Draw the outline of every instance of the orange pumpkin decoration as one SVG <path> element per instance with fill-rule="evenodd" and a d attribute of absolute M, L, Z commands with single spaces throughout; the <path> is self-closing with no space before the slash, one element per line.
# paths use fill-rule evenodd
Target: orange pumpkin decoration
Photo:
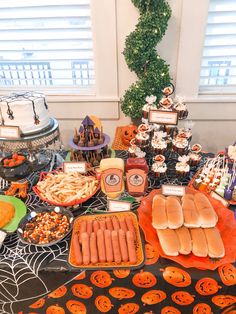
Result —
<path fill-rule="evenodd" d="M 90 277 L 90 281 L 96 286 L 102 288 L 104 288 L 110 286 L 112 284 L 112 280 L 113 280 L 108 272 L 104 271 L 96 271 L 92 273 Z"/>
<path fill-rule="evenodd" d="M 223 283 L 228 286 L 235 285 L 236 285 L 236 269 L 233 264 L 226 264 L 224 265 L 219 267 L 218 270 L 220 277 Z"/>
<path fill-rule="evenodd" d="M 99 296 L 95 299 L 95 305 L 100 312 L 105 313 L 109 312 L 111 309 L 113 305 L 112 304 L 110 300 L 107 296 L 101 295 Z"/>
<path fill-rule="evenodd" d="M 145 265 L 149 265 L 153 264 L 157 262 L 159 258 L 159 254 L 157 249 L 154 248 L 151 244 L 147 243 L 146 245 L 145 243 L 145 254 L 146 258 Z"/>
<path fill-rule="evenodd" d="M 74 295 L 80 298 L 87 299 L 91 298 L 91 297 L 93 294 L 92 288 L 87 286 L 88 285 L 82 284 L 74 284 L 71 288 L 73 295 Z"/>
<path fill-rule="evenodd" d="M 42 298 L 38 300 L 29 306 L 29 308 L 35 309 L 40 308 L 42 308 L 43 307 L 45 303 L 45 299 L 43 298 Z"/>
<path fill-rule="evenodd" d="M 119 299 L 119 300 L 131 298 L 135 296 L 135 292 L 133 290 L 123 287 L 112 287 L 114 288 L 110 288 L 109 291 L 110 295 L 114 297 L 115 298 Z"/>
<path fill-rule="evenodd" d="M 193 309 L 193 314 L 210 314 L 212 313 L 211 308 L 208 304 L 204 303 L 200 303 L 196 305 L 195 305 Z"/>
<path fill-rule="evenodd" d="M 84 271 L 82 272 L 73 279 L 75 280 L 81 280 L 86 278 L 86 272 Z"/>
<path fill-rule="evenodd" d="M 121 137 L 122 141 L 124 145 L 128 146 L 130 145 L 130 141 L 134 138 L 135 138 L 136 134 L 138 133 L 138 129 L 137 126 L 133 125 L 128 125 L 123 127 L 122 126 Z"/>
<path fill-rule="evenodd" d="M 115 269 L 117 270 L 113 270 L 114 275 L 118 278 L 124 278 L 128 277 L 130 273 L 130 269 Z"/>
<path fill-rule="evenodd" d="M 85 314 L 87 313 L 86 308 L 86 306 L 81 302 L 73 300 L 70 300 L 66 302 L 66 306 L 70 313 L 75 314 Z"/>
<path fill-rule="evenodd" d="M 234 305 L 224 310 L 221 314 L 236 314 L 236 308 Z"/>
<path fill-rule="evenodd" d="M 150 305 L 159 303 L 166 299 L 166 293 L 160 290 L 150 290 L 142 295 L 141 299 L 145 306 L 145 304 L 146 304 Z"/>
<path fill-rule="evenodd" d="M 182 291 L 176 291 L 178 292 L 174 292 L 171 296 L 172 299 L 176 304 L 183 305 L 183 306 L 191 304 L 194 300 L 194 296 L 190 295 L 188 292 Z"/>
<path fill-rule="evenodd" d="M 57 305 L 53 305 L 49 306 L 46 310 L 46 314 L 65 314 L 65 312 L 63 308 Z"/>
<path fill-rule="evenodd" d="M 198 293 L 202 295 L 209 295 L 214 294 L 218 292 L 219 288 L 222 288 L 218 285 L 217 281 L 211 278 L 203 278 L 197 281 L 195 288 Z"/>
<path fill-rule="evenodd" d="M 171 306 L 167 306 L 163 308 L 162 307 L 161 314 L 181 314 L 181 312 L 177 309 Z"/>
<path fill-rule="evenodd" d="M 128 303 L 123 305 L 118 309 L 118 313 L 121 314 L 134 314 L 138 312 L 140 307 L 139 306 L 138 304 L 134 303 Z"/>
<path fill-rule="evenodd" d="M 145 271 L 141 270 L 141 271 L 133 276 L 132 281 L 135 286 L 143 288 L 149 288 L 154 286 L 157 282 L 157 280 L 155 276 L 150 272 Z"/>
<path fill-rule="evenodd" d="M 179 287 L 186 287 L 190 285 L 191 283 L 191 278 L 189 274 L 185 271 L 182 269 L 176 267 L 170 266 L 171 267 L 167 267 L 163 270 L 162 268 L 161 271 L 163 271 L 163 278 L 170 284 Z"/>
<path fill-rule="evenodd" d="M 221 308 L 223 308 L 231 305 L 235 303 L 236 303 L 236 297 L 231 295 L 217 295 L 212 298 L 212 301 L 213 303 Z"/>
<path fill-rule="evenodd" d="M 52 292 L 47 296 L 50 298 L 60 298 L 66 294 L 67 290 L 66 286 L 60 286 L 60 287 Z"/>

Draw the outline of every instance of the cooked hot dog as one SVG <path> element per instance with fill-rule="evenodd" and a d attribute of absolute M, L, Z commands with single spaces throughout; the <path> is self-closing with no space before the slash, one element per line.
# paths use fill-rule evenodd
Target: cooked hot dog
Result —
<path fill-rule="evenodd" d="M 112 244 L 114 256 L 114 261 L 119 264 L 120 262 L 121 264 L 121 254 L 119 245 L 118 232 L 115 230 L 113 230 L 112 233 Z"/>
<path fill-rule="evenodd" d="M 119 242 L 121 254 L 122 260 L 124 262 L 128 262 L 129 258 L 128 254 L 128 250 L 126 240 L 126 233 L 123 231 L 125 230 L 119 229 L 118 234 L 119 238 Z"/>
<path fill-rule="evenodd" d="M 107 262 L 113 262 L 114 258 L 113 257 L 113 251 L 111 235 L 111 231 L 110 230 L 106 230 L 104 231 L 105 241 L 106 257 Z"/>
<path fill-rule="evenodd" d="M 93 232 L 96 233 L 98 233 L 96 232 L 100 229 L 100 225 L 98 221 L 96 220 L 94 220 L 93 223 Z"/>
<path fill-rule="evenodd" d="M 99 223 L 100 225 L 100 229 L 104 231 L 105 229 L 106 231 L 106 224 L 105 220 L 100 220 Z"/>
<path fill-rule="evenodd" d="M 104 231 L 100 229 L 97 232 L 97 245 L 99 261 L 101 262 L 105 262 L 106 260 L 105 242 L 104 239 Z"/>
<path fill-rule="evenodd" d="M 133 233 L 131 231 L 127 231 L 126 235 L 127 241 L 128 253 L 129 257 L 129 261 L 131 264 L 135 264 L 137 260 L 135 246 L 134 242 Z"/>
<path fill-rule="evenodd" d="M 121 228 L 120 227 L 118 219 L 114 216 L 110 219 L 112 220 L 113 229 L 117 231 Z"/>
<path fill-rule="evenodd" d="M 136 234 L 135 229 L 132 218 L 130 216 L 126 216 L 125 219 L 128 230 L 129 231 L 131 231 L 133 233 L 134 241 L 136 241 Z"/>
<path fill-rule="evenodd" d="M 75 233 L 72 240 L 72 246 L 74 254 L 75 260 L 77 265 L 81 265 L 83 260 L 82 261 L 82 256 L 79 242 L 79 238 L 77 233 Z"/>
<path fill-rule="evenodd" d="M 120 229 L 121 229 L 126 233 L 128 230 L 125 219 L 121 218 L 120 220 L 119 218 Z"/>
<path fill-rule="evenodd" d="M 79 240 L 81 244 L 81 234 L 87 231 L 87 221 L 86 220 L 82 220 L 80 224 L 79 233 Z"/>
<path fill-rule="evenodd" d="M 83 264 L 88 265 L 90 262 L 90 252 L 89 237 L 88 233 L 85 232 L 81 234 L 82 248 Z"/>
<path fill-rule="evenodd" d="M 92 220 L 88 220 L 87 223 L 87 232 L 89 236 L 90 236 L 90 235 L 93 231 L 93 225 Z"/>
<path fill-rule="evenodd" d="M 113 229 L 113 227 L 112 222 L 110 217 L 106 217 L 105 222 L 106 220 L 106 229 L 110 230 L 111 232 Z"/>
<path fill-rule="evenodd" d="M 97 249 L 96 234 L 95 232 L 92 232 L 90 236 L 90 248 L 91 262 L 92 264 L 96 264 L 98 261 L 98 253 Z"/>

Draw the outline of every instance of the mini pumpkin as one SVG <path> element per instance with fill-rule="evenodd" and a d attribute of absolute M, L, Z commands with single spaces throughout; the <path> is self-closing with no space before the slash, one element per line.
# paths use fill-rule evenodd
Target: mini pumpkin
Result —
<path fill-rule="evenodd" d="M 136 134 L 138 133 L 138 129 L 137 126 L 133 125 L 129 125 L 122 127 L 121 138 L 124 145 L 128 146 L 130 145 L 130 141 L 134 138 L 135 138 Z"/>
<path fill-rule="evenodd" d="M 167 267 L 163 270 L 162 268 L 161 271 L 163 271 L 163 278 L 170 284 L 179 287 L 186 287 L 190 285 L 191 283 L 191 278 L 189 274 L 185 271 L 182 269 L 176 267 L 170 266 L 171 267 Z"/>
<path fill-rule="evenodd" d="M 181 312 L 177 309 L 171 306 L 167 306 L 163 308 L 162 307 L 161 314 L 181 314 Z"/>
<path fill-rule="evenodd" d="M 77 280 L 81 280 L 86 278 L 86 272 L 84 271 L 82 272 L 73 279 Z"/>
<path fill-rule="evenodd" d="M 87 312 L 86 307 L 82 302 L 74 300 L 70 300 L 66 302 L 66 306 L 70 313 L 75 314 L 86 314 Z"/>
<path fill-rule="evenodd" d="M 65 314 L 65 312 L 63 308 L 57 305 L 53 305 L 49 306 L 46 310 L 46 314 Z"/>
<path fill-rule="evenodd" d="M 71 290 L 73 294 L 74 295 L 80 298 L 87 299 L 91 298 L 91 297 L 93 294 L 92 288 L 87 286 L 88 285 L 82 284 L 74 284 L 71 288 Z"/>
<path fill-rule="evenodd" d="M 204 303 L 200 303 L 196 305 L 195 305 L 193 309 L 193 314 L 211 314 L 212 312 L 211 308 L 208 304 Z"/>
<path fill-rule="evenodd" d="M 203 295 L 209 295 L 214 294 L 218 292 L 219 288 L 221 288 L 222 287 L 218 285 L 217 281 L 211 278 L 203 278 L 199 280 L 198 281 L 195 286 L 196 291 L 200 294 Z"/>
<path fill-rule="evenodd" d="M 47 296 L 50 298 L 60 298 L 66 294 L 67 290 L 66 286 L 60 286 L 60 287 L 53 291 Z"/>
<path fill-rule="evenodd" d="M 151 305 L 156 304 L 162 302 L 165 298 L 166 300 L 166 293 L 160 290 L 150 290 L 142 295 L 141 300 L 144 304 L 144 305 L 146 304 Z"/>
<path fill-rule="evenodd" d="M 191 304 L 194 300 L 194 296 L 190 295 L 188 292 L 182 291 L 176 291 L 178 292 L 174 292 L 171 296 L 172 299 L 176 304 L 183 305 L 183 306 Z"/>
<path fill-rule="evenodd" d="M 105 313 L 109 312 L 111 309 L 113 305 L 112 304 L 110 300 L 107 296 L 101 295 L 99 296 L 95 299 L 95 305 L 100 312 Z"/>
<path fill-rule="evenodd" d="M 134 314 L 138 312 L 140 307 L 139 306 L 138 304 L 134 303 L 127 303 L 123 305 L 120 305 L 122 306 L 118 309 L 118 313 L 121 314 Z"/>
<path fill-rule="evenodd" d="M 29 308 L 35 309 L 40 308 L 42 308 L 43 307 L 45 303 L 45 299 L 43 298 L 42 298 L 38 300 L 29 306 Z"/>
<path fill-rule="evenodd" d="M 110 274 L 108 272 L 104 271 L 96 271 L 92 273 L 90 277 L 90 281 L 96 286 L 102 288 L 104 288 L 110 286 L 112 283 L 113 278 L 111 278 Z"/>
<path fill-rule="evenodd" d="M 141 271 L 133 276 L 132 281 L 135 286 L 143 288 L 149 288 L 154 286 L 157 282 L 157 280 L 155 276 L 150 272 L 145 271 L 141 270 Z"/>
<path fill-rule="evenodd" d="M 231 295 L 219 295 L 212 297 L 212 302 L 219 307 L 222 308 L 229 306 L 235 303 L 236 303 L 236 297 Z"/>
<path fill-rule="evenodd" d="M 115 298 L 119 299 L 119 300 L 131 298 L 135 296 L 135 292 L 133 290 L 123 287 L 112 287 L 114 288 L 110 288 L 109 291 L 110 295 L 114 297 Z"/>
<path fill-rule="evenodd" d="M 236 269 L 233 264 L 230 264 L 230 263 L 219 267 L 218 270 L 220 277 L 223 283 L 228 286 L 235 285 L 236 285 Z"/>
<path fill-rule="evenodd" d="M 114 275 L 118 278 L 124 278 L 128 277 L 130 273 L 130 269 L 115 269 L 117 270 L 113 270 Z"/>
<path fill-rule="evenodd" d="M 147 243 L 146 245 L 145 243 L 145 254 L 146 258 L 145 265 L 149 265 L 153 264 L 157 262 L 159 258 L 159 254 L 158 250 L 151 245 L 152 244 Z"/>

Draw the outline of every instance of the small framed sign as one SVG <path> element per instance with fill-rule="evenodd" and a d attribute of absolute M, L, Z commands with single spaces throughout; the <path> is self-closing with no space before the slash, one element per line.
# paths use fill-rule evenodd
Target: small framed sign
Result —
<path fill-rule="evenodd" d="M 86 162 L 64 162 L 63 167 L 64 172 L 68 173 L 71 172 L 78 172 L 82 174 L 86 173 L 87 171 L 87 169 Z"/>
<path fill-rule="evenodd" d="M 182 196 L 185 194 L 185 188 L 184 186 L 170 185 L 162 185 L 162 194 L 165 195 Z"/>
<path fill-rule="evenodd" d="M 221 201 L 222 204 L 226 207 L 230 206 L 228 205 L 230 204 L 226 201 L 228 200 L 226 200 L 218 194 L 216 192 L 212 191 L 210 194 L 211 197 L 217 200 Z"/>
<path fill-rule="evenodd" d="M 12 139 L 19 139 L 20 137 L 20 128 L 17 126 L 0 126 L 0 136 L 1 138 Z"/>
<path fill-rule="evenodd" d="M 178 123 L 178 113 L 176 112 L 169 111 L 155 110 L 151 110 L 149 113 L 149 122 L 152 123 L 172 125 L 177 125 Z"/>
<path fill-rule="evenodd" d="M 129 202 L 124 201 L 108 200 L 108 211 L 116 212 L 125 211 L 130 211 L 131 209 L 131 203 Z"/>

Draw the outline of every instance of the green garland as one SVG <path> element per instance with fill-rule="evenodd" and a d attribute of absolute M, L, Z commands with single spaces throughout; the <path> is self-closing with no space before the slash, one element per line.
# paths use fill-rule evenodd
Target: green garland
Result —
<path fill-rule="evenodd" d="M 169 4 L 164 0 L 132 0 L 133 4 L 140 10 L 140 18 L 135 30 L 126 39 L 126 45 L 124 51 L 125 59 L 130 70 L 135 72 L 139 79 L 136 83 L 132 84 L 125 94 L 121 104 L 121 108 L 125 115 L 134 118 L 140 118 L 142 113 L 142 108 L 145 103 L 146 96 L 153 95 L 157 96 L 157 102 L 162 98 L 162 89 L 170 84 L 171 79 L 169 73 L 169 65 L 156 53 L 156 47 L 164 35 L 168 25 L 168 21 L 171 15 L 171 10 Z"/>

